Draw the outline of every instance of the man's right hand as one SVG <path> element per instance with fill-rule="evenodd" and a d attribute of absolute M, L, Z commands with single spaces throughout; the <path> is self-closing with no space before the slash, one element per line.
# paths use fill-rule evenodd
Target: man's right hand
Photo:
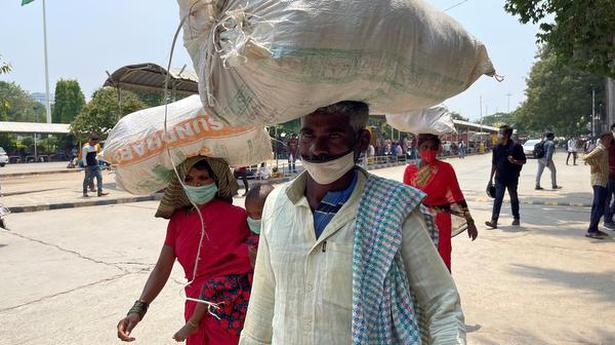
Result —
<path fill-rule="evenodd" d="M 135 340 L 135 338 L 129 336 L 132 331 L 140 321 L 140 316 L 137 314 L 130 314 L 120 321 L 117 326 L 117 335 L 119 339 L 125 342 L 131 342 Z"/>

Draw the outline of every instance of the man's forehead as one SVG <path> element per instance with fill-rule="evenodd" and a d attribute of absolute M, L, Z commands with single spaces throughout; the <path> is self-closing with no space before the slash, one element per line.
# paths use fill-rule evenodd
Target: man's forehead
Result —
<path fill-rule="evenodd" d="M 314 113 L 303 117 L 301 124 L 302 129 L 319 129 L 323 130 L 338 129 L 352 129 L 352 127 L 349 120 L 350 120 L 348 115 L 341 114 L 319 113 Z"/>

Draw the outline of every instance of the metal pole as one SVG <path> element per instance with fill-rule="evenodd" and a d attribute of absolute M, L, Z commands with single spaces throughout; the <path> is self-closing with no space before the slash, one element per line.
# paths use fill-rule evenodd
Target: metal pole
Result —
<path fill-rule="evenodd" d="M 595 137 L 596 135 L 596 126 L 595 119 L 596 121 L 595 104 L 595 90 L 592 86 L 592 136 Z"/>
<path fill-rule="evenodd" d="M 37 145 L 37 133 L 34 133 L 34 162 L 38 162 L 38 158 Z"/>
<path fill-rule="evenodd" d="M 50 102 L 49 81 L 48 64 L 47 41 L 46 18 L 46 11 L 45 0 L 42 0 L 43 14 L 43 19 L 44 41 L 44 56 L 45 72 L 46 94 L 46 107 L 47 123 L 52 123 L 51 112 Z"/>

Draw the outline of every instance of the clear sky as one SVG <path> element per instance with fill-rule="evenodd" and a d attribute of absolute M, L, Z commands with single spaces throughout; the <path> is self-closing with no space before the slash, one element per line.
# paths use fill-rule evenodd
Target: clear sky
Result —
<path fill-rule="evenodd" d="M 50 81 L 51 93 L 58 78 L 78 79 L 88 99 L 96 88 L 100 87 L 106 78 L 105 70 L 111 72 L 128 63 L 152 62 L 166 66 L 173 34 L 179 22 L 178 5 L 174 0 L 46 0 Z M 523 25 L 503 10 L 504 0 L 469 0 L 447 12 L 485 44 L 499 74 L 506 77 L 501 84 L 491 78 L 483 77 L 465 92 L 444 102 L 449 108 L 473 119 L 478 119 L 480 112 L 479 98 L 483 98 L 483 114 L 507 110 L 509 93 L 511 111 L 524 99 L 525 80 L 533 63 L 536 52 L 535 35 L 537 28 L 531 25 Z M 42 1 L 36 0 L 31 4 L 21 7 L 21 0 L 0 0 L 0 54 L 11 63 L 14 69 L 10 74 L 1 76 L 0 80 L 14 81 L 30 92 L 44 92 Z M 193 66 L 180 40 L 174 60 L 174 66 Z M 441 9 L 449 8 L 463 0 L 427 0 L 434 6 Z"/>

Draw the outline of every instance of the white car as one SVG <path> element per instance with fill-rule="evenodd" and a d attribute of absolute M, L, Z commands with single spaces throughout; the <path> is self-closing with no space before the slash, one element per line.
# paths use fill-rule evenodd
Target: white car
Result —
<path fill-rule="evenodd" d="M 1 147 L 0 148 L 0 167 L 4 167 L 5 165 L 9 163 L 9 159 L 7 154 L 5 150 Z"/>
<path fill-rule="evenodd" d="M 542 140 L 538 139 L 532 139 L 528 140 L 522 145 L 525 156 L 529 158 L 529 157 L 534 158 L 534 149 L 535 145 L 539 143 Z"/>

